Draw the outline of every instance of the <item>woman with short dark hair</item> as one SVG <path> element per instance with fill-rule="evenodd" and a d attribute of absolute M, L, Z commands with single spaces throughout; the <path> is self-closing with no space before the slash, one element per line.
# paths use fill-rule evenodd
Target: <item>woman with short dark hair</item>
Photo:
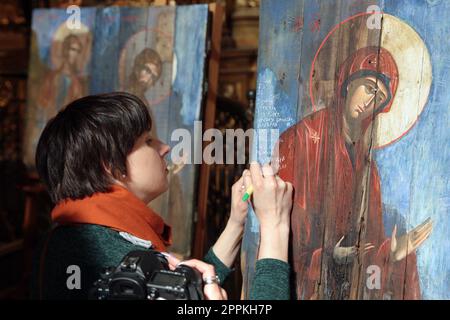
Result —
<path fill-rule="evenodd" d="M 123 257 L 131 251 L 151 249 L 161 252 L 166 256 L 172 270 L 181 262 L 166 252 L 171 242 L 171 229 L 147 204 L 168 189 L 167 164 L 164 159 L 171 148 L 151 135 L 151 119 L 146 106 L 140 99 L 132 94 L 118 92 L 89 96 L 73 101 L 48 122 L 39 140 L 36 155 L 37 170 L 55 204 L 51 214 L 55 226 L 40 248 L 35 270 L 34 293 L 35 298 L 54 299 L 86 299 L 93 284 L 105 267 L 117 266 Z M 220 286 L 231 271 L 231 267 L 239 250 L 247 211 L 247 203 L 241 200 L 245 187 L 252 184 L 252 178 L 256 177 L 254 206 L 263 227 L 277 236 L 276 240 L 280 240 L 280 234 L 272 230 L 283 230 L 282 240 L 260 248 L 264 258 L 287 260 L 287 241 L 289 226 L 289 213 L 292 202 L 292 186 L 274 178 L 258 176 L 259 166 L 252 165 L 251 172 L 247 170 L 232 188 L 232 208 L 226 228 L 204 259 L 207 263 L 197 260 L 189 260 L 182 263 L 198 270 L 205 281 L 204 294 L 207 299 L 225 299 L 227 294 Z M 70 269 L 74 266 L 80 270 L 80 283 L 69 285 Z M 262 232 L 262 243 L 272 242 L 267 232 Z M 266 269 L 273 267 L 273 259 L 267 259 Z"/>

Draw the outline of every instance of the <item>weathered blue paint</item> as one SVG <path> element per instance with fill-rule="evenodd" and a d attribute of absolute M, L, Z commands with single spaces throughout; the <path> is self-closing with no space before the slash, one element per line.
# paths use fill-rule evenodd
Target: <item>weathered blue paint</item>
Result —
<path fill-rule="evenodd" d="M 271 1 L 262 1 L 260 15 L 260 37 L 255 128 L 280 128 L 280 133 L 313 111 L 309 91 L 309 76 L 313 59 L 321 43 L 334 26 L 354 15 L 365 11 L 369 5 L 376 4 L 386 13 L 397 17 L 410 25 L 423 39 L 431 56 L 433 79 L 428 101 L 415 126 L 399 140 L 389 146 L 373 151 L 380 175 L 383 207 L 383 221 L 387 238 L 391 235 L 392 228 L 397 222 L 400 234 L 419 224 L 429 217 L 433 220 L 433 232 L 417 251 L 421 293 L 423 299 L 450 299 L 450 261 L 448 254 L 450 247 L 450 217 L 449 212 L 450 196 L 449 140 L 450 93 L 446 86 L 450 69 L 450 43 L 446 40 L 450 30 L 450 22 L 447 17 L 450 11 L 450 1 L 401 0 L 369 1 L 319 1 L 309 0 Z M 251 281 L 258 243 L 258 222 L 254 213 L 250 210 L 242 251 L 245 260 L 244 279 L 244 291 L 248 293 L 248 286 Z M 257 154 L 259 162 L 266 162 L 270 157 L 270 152 L 266 154 Z M 258 147 L 255 143 L 253 151 L 257 153 Z"/>

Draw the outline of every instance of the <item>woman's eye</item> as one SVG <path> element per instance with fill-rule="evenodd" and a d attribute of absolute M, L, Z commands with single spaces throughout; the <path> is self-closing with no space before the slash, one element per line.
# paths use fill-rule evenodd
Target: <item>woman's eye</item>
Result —
<path fill-rule="evenodd" d="M 151 139 L 147 139 L 146 142 L 148 145 L 152 145 L 150 144 L 154 141 Z"/>

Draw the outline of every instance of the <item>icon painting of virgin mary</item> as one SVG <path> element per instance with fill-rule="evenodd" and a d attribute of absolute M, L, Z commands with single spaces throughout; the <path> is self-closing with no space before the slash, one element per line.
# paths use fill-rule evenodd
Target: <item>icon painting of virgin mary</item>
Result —
<path fill-rule="evenodd" d="M 421 299 L 416 257 L 416 251 L 432 233 L 432 220 L 428 219 L 408 231 L 400 232 L 396 226 L 391 230 L 384 230 L 380 177 L 371 151 L 398 140 L 413 126 L 426 101 L 431 81 L 431 70 L 428 53 L 425 46 L 415 31 L 399 19 L 385 14 L 381 46 L 363 46 L 355 50 L 340 64 L 334 83 L 334 96 L 332 102 L 323 109 L 312 112 L 282 134 L 279 140 L 280 177 L 293 183 L 295 190 L 292 223 L 291 263 L 294 270 L 297 299 Z M 381 272 L 380 286 L 375 290 L 366 287 L 366 270 L 374 266 Z M 415 73 L 411 69 L 411 49 L 423 55 L 424 67 Z M 419 73 L 426 74 L 415 94 L 404 88 L 418 85 L 416 79 Z M 409 37 L 409 47 L 398 51 L 399 42 L 405 41 L 405 37 Z M 419 102 L 420 108 L 411 108 L 408 98 Z"/>

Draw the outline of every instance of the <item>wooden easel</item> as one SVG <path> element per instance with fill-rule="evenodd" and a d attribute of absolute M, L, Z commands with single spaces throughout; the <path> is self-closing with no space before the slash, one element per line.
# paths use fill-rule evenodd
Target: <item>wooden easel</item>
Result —
<path fill-rule="evenodd" d="M 208 65 L 208 73 L 207 78 L 208 88 L 205 107 L 203 123 L 203 130 L 207 130 L 214 127 L 216 108 L 216 102 L 218 90 L 219 66 L 221 47 L 222 30 L 224 14 L 224 6 L 218 3 L 209 4 L 209 11 L 211 15 L 210 47 Z M 197 218 L 193 240 L 193 257 L 201 259 L 205 254 L 204 250 L 206 234 L 207 203 L 209 182 L 210 170 L 210 165 L 202 162 L 200 170 L 198 191 Z M 206 147 L 207 143 L 203 142 L 202 150 Z"/>

